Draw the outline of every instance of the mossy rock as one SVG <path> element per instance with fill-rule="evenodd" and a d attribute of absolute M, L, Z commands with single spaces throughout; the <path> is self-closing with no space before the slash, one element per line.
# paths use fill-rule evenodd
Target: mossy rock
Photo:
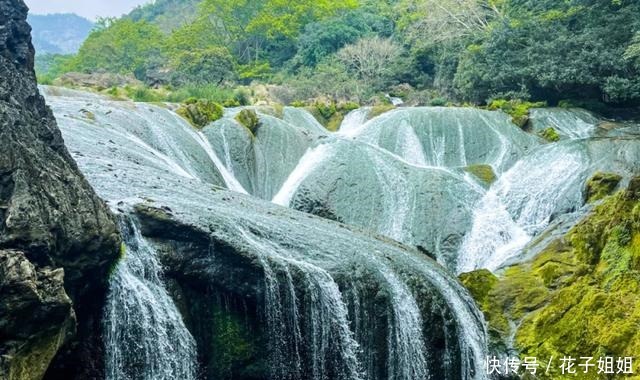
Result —
<path fill-rule="evenodd" d="M 497 99 L 489 103 L 486 109 L 493 110 L 501 110 L 511 116 L 513 123 L 523 129 L 527 127 L 529 120 L 529 113 L 531 108 L 539 108 L 546 107 L 546 102 L 529 102 L 515 99 L 511 100 L 501 99 Z"/>
<path fill-rule="evenodd" d="M 239 123 L 247 128 L 255 135 L 260 124 L 260 120 L 257 114 L 254 110 L 250 109 L 244 109 L 238 113 L 235 118 Z"/>
<path fill-rule="evenodd" d="M 486 271 L 479 271 L 461 276 L 461 280 L 478 302 L 489 324 L 492 342 L 496 334 L 506 343 L 514 336 L 514 348 L 520 353 L 520 357 L 533 356 L 544 362 L 566 356 L 577 358 L 606 356 L 621 357 L 633 356 L 640 352 L 640 286 L 640 198 L 632 186 L 608 197 L 565 236 L 553 242 L 531 261 L 507 268 L 496 277 Z M 574 375 L 561 375 L 558 365 L 554 365 L 551 371 L 540 375 L 541 379 L 574 379 Z M 597 370 L 588 374 L 580 374 L 580 379 L 598 379 Z M 634 359 L 634 369 L 637 374 L 640 370 L 640 364 Z"/>
<path fill-rule="evenodd" d="M 175 112 L 184 118 L 196 128 L 203 128 L 213 122 L 222 118 L 224 111 L 223 107 L 219 104 L 209 100 L 190 98 Z"/>
<path fill-rule="evenodd" d="M 341 112 L 337 112 L 328 120 L 325 126 L 326 129 L 332 132 L 334 132 L 338 131 L 344 119 L 345 115 L 345 114 Z"/>
<path fill-rule="evenodd" d="M 464 172 L 465 171 L 471 174 L 475 177 L 486 187 L 488 187 L 494 183 L 498 179 L 493 169 L 490 165 L 479 164 L 477 165 L 471 165 L 464 168 Z"/>
<path fill-rule="evenodd" d="M 560 140 L 560 136 L 556 130 L 552 127 L 549 127 L 539 132 L 540 137 L 550 142 L 556 142 Z"/>
<path fill-rule="evenodd" d="M 371 110 L 368 115 L 368 119 L 372 119 L 383 114 L 395 109 L 396 107 L 390 104 L 383 104 L 381 105 L 377 105 L 372 107 Z"/>
<path fill-rule="evenodd" d="M 613 193 L 613 192 L 618 186 L 623 177 L 614 173 L 606 173 L 598 172 L 587 182 L 586 197 L 587 202 L 591 203 L 600 200 Z"/>

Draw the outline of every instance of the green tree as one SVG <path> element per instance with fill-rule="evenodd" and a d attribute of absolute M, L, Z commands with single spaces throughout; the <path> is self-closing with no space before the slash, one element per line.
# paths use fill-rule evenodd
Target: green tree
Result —
<path fill-rule="evenodd" d="M 157 62 L 164 60 L 163 44 L 164 36 L 157 26 L 143 21 L 135 22 L 128 19 L 121 19 L 117 20 L 103 20 L 98 28 L 92 32 L 70 64 L 69 70 L 85 72 L 94 72 L 98 70 L 104 70 L 109 72 L 126 74 L 134 73 L 137 78 L 143 79 L 147 70 Z"/>

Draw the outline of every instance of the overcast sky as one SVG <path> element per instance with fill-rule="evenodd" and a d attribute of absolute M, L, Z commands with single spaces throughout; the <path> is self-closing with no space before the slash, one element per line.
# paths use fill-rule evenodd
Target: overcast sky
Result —
<path fill-rule="evenodd" d="M 84 17 L 94 20 L 99 17 L 116 16 L 120 16 L 128 12 L 138 5 L 150 2 L 152 0 L 24 0 L 33 14 L 66 13 L 75 13 Z"/>

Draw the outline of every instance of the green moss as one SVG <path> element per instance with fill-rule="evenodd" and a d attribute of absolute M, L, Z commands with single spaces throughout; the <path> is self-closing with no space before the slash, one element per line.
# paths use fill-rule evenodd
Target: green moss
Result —
<path fill-rule="evenodd" d="M 560 140 L 560 136 L 557 132 L 553 127 L 549 127 L 539 132 L 540 137 L 550 142 L 556 142 Z"/>
<path fill-rule="evenodd" d="M 614 173 L 607 173 L 597 172 L 587 183 L 586 200 L 590 203 L 600 200 L 609 195 L 616 189 L 623 177 Z"/>
<path fill-rule="evenodd" d="M 530 262 L 507 268 L 496 281 L 486 272 L 473 282 L 462 276 L 462 282 L 469 288 L 487 317 L 491 332 L 497 333 L 504 342 L 515 332 L 515 347 L 522 357 L 534 356 L 543 361 L 564 356 L 581 357 L 613 356 L 618 357 L 633 356 L 640 352 L 640 245 L 640 196 L 631 185 L 628 189 L 608 197 L 564 237 L 555 241 Z M 574 379 L 574 375 L 564 377 L 555 365 L 550 374 L 541 374 L 540 379 Z M 597 379 L 597 370 L 588 375 L 580 375 L 581 379 Z M 637 361 L 634 366 L 637 373 L 640 369 Z M 514 332 L 510 326 L 517 326 Z"/>
<path fill-rule="evenodd" d="M 185 103 L 175 112 L 184 118 L 197 128 L 203 128 L 212 122 L 213 122 L 222 118 L 224 111 L 223 107 L 217 103 L 203 99 L 188 98 Z"/>
<path fill-rule="evenodd" d="M 383 114 L 392 110 L 396 107 L 390 104 L 383 104 L 381 105 L 377 105 L 372 107 L 370 113 L 369 111 L 368 119 L 372 119 Z"/>
<path fill-rule="evenodd" d="M 514 123 L 523 129 L 527 126 L 529 119 L 529 112 L 531 108 L 539 108 L 547 106 L 546 102 L 530 102 L 519 100 L 514 100 L 498 99 L 490 102 L 490 104 L 486 107 L 490 110 L 501 110 L 511 116 Z"/>
<path fill-rule="evenodd" d="M 117 259 L 113 261 L 109 268 L 108 274 L 109 278 L 114 275 L 117 269 L 119 264 L 126 258 L 126 246 L 124 242 L 121 242 L 120 248 L 119 251 L 119 255 Z"/>
<path fill-rule="evenodd" d="M 333 115 L 328 121 L 325 126 L 328 131 L 334 132 L 338 131 L 342 122 L 343 121 L 345 116 L 342 112 L 338 112 Z"/>
<path fill-rule="evenodd" d="M 314 106 L 315 107 L 317 111 L 323 119 L 328 120 L 337 112 L 337 108 L 335 103 L 331 102 L 324 103 L 320 102 L 316 102 Z"/>
<path fill-rule="evenodd" d="M 250 109 L 244 109 L 238 113 L 235 118 L 238 122 L 247 128 L 255 135 L 256 132 L 260 124 L 260 120 L 257 114 L 254 110 Z"/>
<path fill-rule="evenodd" d="M 491 166 L 489 165 L 477 164 L 479 165 L 471 165 L 464 168 L 464 170 L 479 179 L 481 183 L 488 187 L 496 181 L 497 177 Z"/>
<path fill-rule="evenodd" d="M 212 329 L 213 335 L 212 348 L 214 349 L 212 363 L 217 370 L 218 377 L 222 379 L 233 378 L 234 374 L 239 372 L 249 362 L 253 360 L 256 353 L 255 346 L 250 333 L 243 322 L 242 318 L 238 315 L 219 309 L 214 312 Z"/>

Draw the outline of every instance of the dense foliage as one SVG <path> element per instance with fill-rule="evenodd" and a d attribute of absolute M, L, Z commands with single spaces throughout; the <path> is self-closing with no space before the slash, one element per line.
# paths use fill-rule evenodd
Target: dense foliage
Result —
<path fill-rule="evenodd" d="M 152 86 L 234 86 L 260 83 L 274 85 L 281 90 L 277 100 L 285 101 L 327 98 L 377 103 L 386 92 L 417 104 L 444 104 L 450 101 L 483 104 L 499 98 L 528 101 L 545 101 L 552 106 L 565 99 L 620 105 L 638 105 L 640 97 L 640 2 L 629 0 L 374 0 L 323 1 L 243 0 L 232 2 L 221 0 L 186 1 L 162 0 L 135 10 L 131 15 L 119 20 L 108 20 L 95 29 L 73 60 L 48 67 L 56 73 L 68 71 L 128 73 Z"/>

